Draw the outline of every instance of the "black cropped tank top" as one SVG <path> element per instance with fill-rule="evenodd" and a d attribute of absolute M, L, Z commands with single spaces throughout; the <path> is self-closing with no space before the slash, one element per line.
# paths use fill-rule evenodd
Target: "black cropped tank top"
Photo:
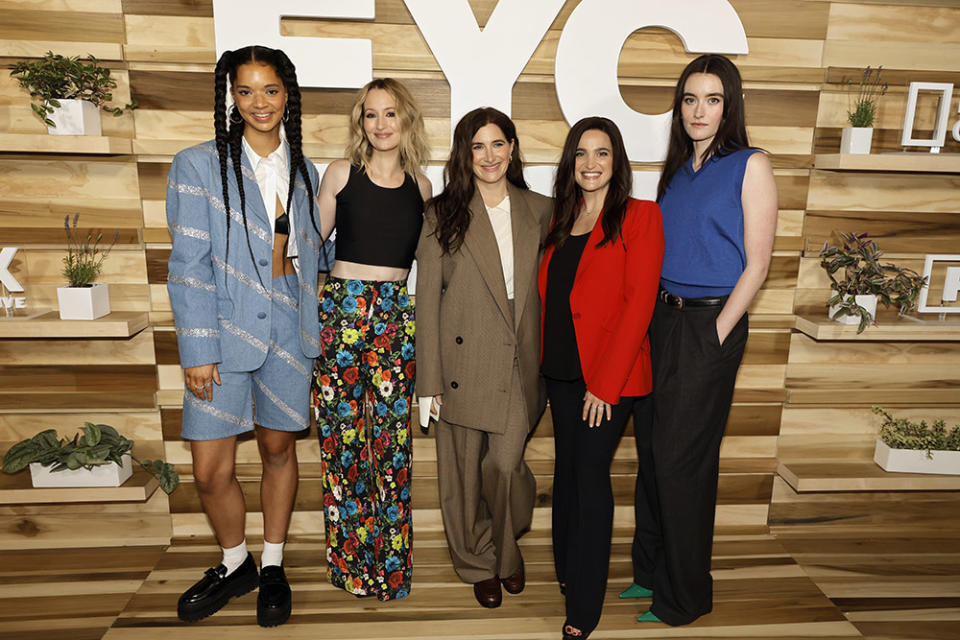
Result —
<path fill-rule="evenodd" d="M 350 175 L 346 185 L 337 195 L 336 222 L 336 258 L 341 260 L 363 264 L 409 269 L 413 261 L 423 221 L 424 202 L 416 181 L 411 175 L 406 174 L 403 184 L 396 188 L 381 187 L 373 183 L 363 169 L 355 165 L 350 167 Z"/>

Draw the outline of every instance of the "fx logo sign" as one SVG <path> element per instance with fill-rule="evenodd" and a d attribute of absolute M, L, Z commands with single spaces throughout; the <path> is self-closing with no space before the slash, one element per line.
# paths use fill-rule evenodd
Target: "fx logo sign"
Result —
<path fill-rule="evenodd" d="M 925 313 L 960 313 L 960 306 L 931 306 L 927 304 L 933 274 L 934 264 L 938 262 L 943 263 L 952 262 L 956 265 L 960 263 L 960 254 L 928 254 L 925 258 L 923 274 L 926 278 L 927 283 L 921 291 L 918 301 L 918 312 Z M 940 296 L 941 302 L 956 302 L 960 293 L 960 266 L 947 266 L 943 276 L 943 284 Z"/>

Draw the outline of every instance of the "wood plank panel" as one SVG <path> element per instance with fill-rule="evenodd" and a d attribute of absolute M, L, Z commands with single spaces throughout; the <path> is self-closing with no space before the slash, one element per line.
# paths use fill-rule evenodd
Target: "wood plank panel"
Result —
<path fill-rule="evenodd" d="M 32 9 L 4 10 L 4 19 L 0 25 L 0 40 L 45 40 L 118 42 L 123 40 L 123 16 L 118 13 L 86 12 L 77 10 L 65 11 L 47 11 Z"/>
<path fill-rule="evenodd" d="M 811 174 L 807 208 L 814 210 L 921 212 L 935 212 L 946 213 L 955 211 L 954 195 L 960 184 L 960 177 L 945 175 L 906 175 L 901 174 L 849 172 L 845 173 L 814 170 Z"/>
<path fill-rule="evenodd" d="M 13 442 L 28 438 L 45 429 L 54 428 L 64 437 L 71 436 L 87 421 L 108 424 L 115 427 L 121 434 L 137 443 L 159 442 L 162 436 L 159 416 L 157 412 L 81 413 L 34 413 L 0 413 L 0 429 L 5 441 Z"/>
<path fill-rule="evenodd" d="M 7 365 L 40 365 L 71 364 L 88 365 L 103 364 L 105 358 L 109 357 L 111 362 L 119 364 L 156 364 L 153 331 L 148 329 L 139 333 L 128 340 L 93 341 L 88 339 L 66 339 L 52 340 L 48 338 L 32 339 L 0 340 L 0 361 Z"/>

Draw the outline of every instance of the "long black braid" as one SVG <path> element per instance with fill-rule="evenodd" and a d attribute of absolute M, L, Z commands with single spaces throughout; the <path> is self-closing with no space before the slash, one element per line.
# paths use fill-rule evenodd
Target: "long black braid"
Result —
<path fill-rule="evenodd" d="M 232 162 L 241 202 L 241 210 L 249 253 L 262 286 L 263 281 L 253 254 L 245 208 L 245 197 L 241 169 L 242 140 L 245 124 L 234 105 L 228 121 L 226 110 L 227 77 L 235 83 L 238 67 L 249 62 L 255 62 L 271 66 L 281 78 L 287 93 L 287 103 L 284 118 L 284 127 L 290 150 L 290 177 L 286 205 L 288 212 L 292 203 L 297 171 L 301 174 L 307 188 L 311 222 L 323 242 L 313 200 L 313 187 L 302 151 L 301 96 L 294 65 L 283 51 L 256 45 L 232 51 L 224 51 L 217 64 L 215 74 L 215 92 L 214 119 L 217 150 L 220 164 L 226 220 L 227 237 L 226 258 L 229 262 L 229 245 L 230 213 L 227 173 L 227 158 L 228 152 Z"/>

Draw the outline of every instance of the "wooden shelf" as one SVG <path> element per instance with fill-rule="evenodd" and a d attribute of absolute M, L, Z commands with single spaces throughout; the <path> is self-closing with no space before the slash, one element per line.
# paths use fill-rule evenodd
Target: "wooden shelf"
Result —
<path fill-rule="evenodd" d="M 830 320 L 824 312 L 824 316 L 796 315 L 795 328 L 815 340 L 897 341 L 960 341 L 960 314 L 954 314 L 945 320 L 938 320 L 936 314 L 925 314 L 918 319 L 905 319 L 892 314 L 888 317 L 880 316 L 878 326 L 869 325 L 862 333 L 857 334 L 857 325 L 846 325 Z"/>
<path fill-rule="evenodd" d="M 940 173 L 960 173 L 960 154 L 935 154 L 919 152 L 901 152 L 899 153 L 853 154 L 816 154 L 814 161 L 814 168 L 828 170 Z"/>
<path fill-rule="evenodd" d="M 0 504 L 39 504 L 62 503 L 123 502 L 143 502 L 150 498 L 159 485 L 157 480 L 144 470 L 138 469 L 121 487 L 32 488 L 30 474 L 27 470 L 14 474 L 0 473 Z"/>
<path fill-rule="evenodd" d="M 131 154 L 133 148 L 132 139 L 106 136 L 79 136 L 36 134 L 0 133 L 0 152 L 50 153 L 63 154 L 98 155 L 120 155 Z"/>
<path fill-rule="evenodd" d="M 139 332 L 148 326 L 148 314 L 144 312 L 114 312 L 95 320 L 60 320 L 57 311 L 51 311 L 40 316 L 28 319 L 14 319 L 0 320 L 0 338 L 128 338 Z"/>
<path fill-rule="evenodd" d="M 832 460 L 815 462 L 805 461 L 781 461 L 776 472 L 798 493 L 813 492 L 894 491 L 953 491 L 960 490 L 960 475 L 942 475 L 886 472 L 871 460 Z"/>

